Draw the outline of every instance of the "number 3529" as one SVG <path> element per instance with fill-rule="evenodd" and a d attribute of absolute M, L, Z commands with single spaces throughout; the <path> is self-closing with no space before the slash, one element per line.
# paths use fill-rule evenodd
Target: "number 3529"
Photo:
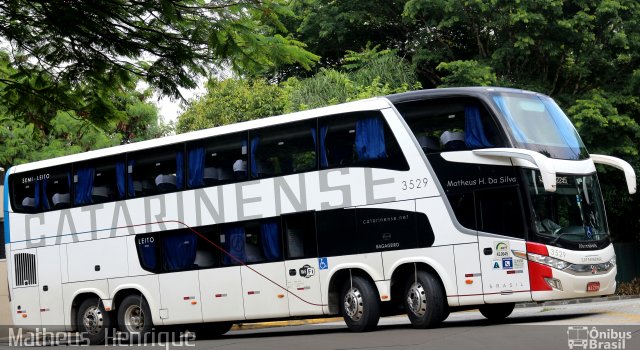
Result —
<path fill-rule="evenodd" d="M 417 178 L 419 179 L 403 180 L 401 183 L 401 189 L 404 190 L 410 190 L 424 188 L 427 186 L 428 180 L 427 178 Z"/>

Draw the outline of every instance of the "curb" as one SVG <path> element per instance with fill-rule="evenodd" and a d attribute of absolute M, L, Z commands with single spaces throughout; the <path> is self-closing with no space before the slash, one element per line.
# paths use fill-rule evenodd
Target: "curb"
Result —
<path fill-rule="evenodd" d="M 581 304 L 596 302 L 625 300 L 632 299 L 636 299 L 640 298 L 640 295 L 624 295 L 620 296 L 598 297 L 589 298 L 573 299 L 566 300 L 548 301 L 540 303 L 531 302 L 525 303 L 516 304 L 516 308 L 540 307 L 551 306 Z"/>
<path fill-rule="evenodd" d="M 232 331 L 247 330 L 282 327 L 325 323 L 336 322 L 342 321 L 344 319 L 341 317 L 332 317 L 328 318 L 322 318 L 300 319 L 294 320 L 272 321 L 266 322 L 248 323 L 244 323 L 234 324 L 231 329 Z"/>

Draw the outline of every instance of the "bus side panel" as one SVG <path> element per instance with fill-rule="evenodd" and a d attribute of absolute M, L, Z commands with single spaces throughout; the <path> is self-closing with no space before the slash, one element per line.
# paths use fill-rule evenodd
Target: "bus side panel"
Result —
<path fill-rule="evenodd" d="M 67 245 L 67 254 L 69 281 L 73 282 L 93 280 L 128 276 L 127 241 L 126 237 L 119 237 L 117 238 L 105 239 L 75 243 Z"/>
<path fill-rule="evenodd" d="M 138 291 L 138 295 L 142 294 L 146 299 L 150 309 L 153 323 L 155 325 L 163 324 L 159 314 L 160 304 L 160 295 L 158 275 L 147 275 L 145 276 L 140 276 L 110 279 L 108 280 L 109 290 L 109 295 L 111 299 L 115 298 L 119 291 L 127 289 L 132 289 Z M 115 314 L 120 306 L 114 304 Z"/>
<path fill-rule="evenodd" d="M 475 233 L 471 234 L 461 232 L 452 222 L 453 218 L 445 206 L 441 197 L 430 197 L 416 200 L 416 211 L 424 213 L 428 216 L 431 225 L 434 232 L 435 239 L 433 246 L 447 245 L 452 244 L 477 243 L 477 236 Z"/>
<path fill-rule="evenodd" d="M 458 287 L 458 297 L 460 305 L 479 305 L 484 303 L 482 277 L 480 265 L 480 260 L 478 247 L 478 243 L 472 243 L 468 244 L 454 245 L 456 278 Z"/>
<path fill-rule="evenodd" d="M 239 266 L 225 267 L 199 270 L 200 289 L 202 301 L 203 322 L 211 322 L 235 320 L 241 320 L 245 319 L 245 314 L 243 300 L 243 293 L 240 268 Z M 262 278 L 256 274 L 254 278 Z"/>
<path fill-rule="evenodd" d="M 64 304 L 62 294 L 60 245 L 41 247 L 37 248 L 38 267 L 40 291 L 40 308 L 42 325 L 51 331 L 64 331 Z"/>
<path fill-rule="evenodd" d="M 39 304 L 39 286 L 33 286 L 31 287 L 21 287 L 13 289 L 13 298 L 11 302 L 11 313 L 14 325 L 19 327 L 23 327 L 29 329 L 33 329 L 41 326 L 41 318 Z"/>

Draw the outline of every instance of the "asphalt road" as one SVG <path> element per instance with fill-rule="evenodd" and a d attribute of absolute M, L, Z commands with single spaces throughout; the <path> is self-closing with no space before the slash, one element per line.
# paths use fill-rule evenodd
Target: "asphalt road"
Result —
<path fill-rule="evenodd" d="M 342 322 L 231 331 L 219 339 L 189 341 L 165 342 L 157 346 L 128 346 L 121 344 L 120 348 L 139 349 L 165 349 L 188 350 L 192 349 L 249 350 L 281 350 L 292 349 L 311 350 L 384 349 L 480 349 L 484 350 L 503 349 L 569 349 L 569 339 L 577 340 L 574 349 L 640 349 L 640 299 L 555 306 L 519 308 L 502 324 L 491 324 L 476 311 L 453 313 L 438 329 L 414 330 L 405 317 L 382 318 L 376 331 L 368 333 L 351 333 Z M 104 349 L 105 345 L 92 347 Z"/>

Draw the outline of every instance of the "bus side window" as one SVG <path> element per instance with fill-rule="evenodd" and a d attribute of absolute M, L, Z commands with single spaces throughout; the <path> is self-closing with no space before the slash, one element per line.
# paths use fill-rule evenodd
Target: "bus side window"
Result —
<path fill-rule="evenodd" d="M 158 235 L 154 233 L 150 234 L 137 235 L 135 240 L 139 258 L 140 263 L 142 268 L 147 271 L 156 272 L 158 271 L 158 243 Z"/>
<path fill-rule="evenodd" d="M 360 243 L 358 242 L 355 209 L 335 209 L 317 212 L 316 216 L 316 220 L 318 243 L 318 253 L 320 257 L 356 254 L 361 252 Z"/>
<path fill-rule="evenodd" d="M 225 136 L 220 136 L 188 144 L 187 149 L 187 188 L 197 188 L 220 185 L 233 182 L 242 181 L 247 180 L 247 132 Z"/>
<path fill-rule="evenodd" d="M 268 128 L 255 130 L 250 132 L 250 170 L 251 178 L 261 178 L 313 171 L 316 167 L 315 120 L 291 123 Z"/>
<path fill-rule="evenodd" d="M 103 159 L 99 162 L 90 162 L 80 163 L 74 166 L 74 175 L 73 179 L 74 187 L 74 205 L 85 205 L 101 203 L 125 198 L 125 177 L 124 158 L 122 157 Z"/>
<path fill-rule="evenodd" d="M 127 178 L 129 191 L 128 192 L 129 198 L 152 195 L 163 193 L 173 192 L 184 188 L 184 159 L 183 144 L 153 149 L 129 154 L 128 160 Z"/>
<path fill-rule="evenodd" d="M 227 266 L 236 265 L 259 263 L 282 261 L 283 256 L 282 251 L 282 243 L 279 217 L 269 219 L 257 220 L 227 225 L 224 225 L 221 231 L 220 240 L 224 249 L 228 252 L 223 257 L 223 265 Z"/>
<path fill-rule="evenodd" d="M 292 214 L 283 216 L 284 226 L 284 235 L 287 259 L 297 259 L 317 257 L 315 216 L 313 212 Z"/>
<path fill-rule="evenodd" d="M 515 238 L 524 238 L 525 234 L 525 219 L 524 221 L 519 191 L 516 186 L 493 189 L 480 190 L 475 191 L 478 229 L 480 231 L 503 235 Z"/>
<path fill-rule="evenodd" d="M 320 164 L 321 169 L 352 166 L 382 168 L 396 170 L 409 170 L 408 165 L 394 136 L 385 121 L 381 113 L 376 111 L 370 111 L 320 118 L 318 136 Z"/>
<path fill-rule="evenodd" d="M 416 137 L 423 151 L 428 154 L 441 152 L 505 146 L 499 132 L 497 126 L 484 106 L 475 99 L 465 98 L 448 99 L 438 100 L 425 100 L 403 103 L 396 106 Z"/>
<path fill-rule="evenodd" d="M 195 269 L 198 267 L 195 264 L 197 252 L 197 244 L 198 238 L 195 233 L 187 229 L 170 232 L 164 232 L 160 233 L 162 244 L 162 262 L 163 270 L 167 272 L 187 270 Z"/>

